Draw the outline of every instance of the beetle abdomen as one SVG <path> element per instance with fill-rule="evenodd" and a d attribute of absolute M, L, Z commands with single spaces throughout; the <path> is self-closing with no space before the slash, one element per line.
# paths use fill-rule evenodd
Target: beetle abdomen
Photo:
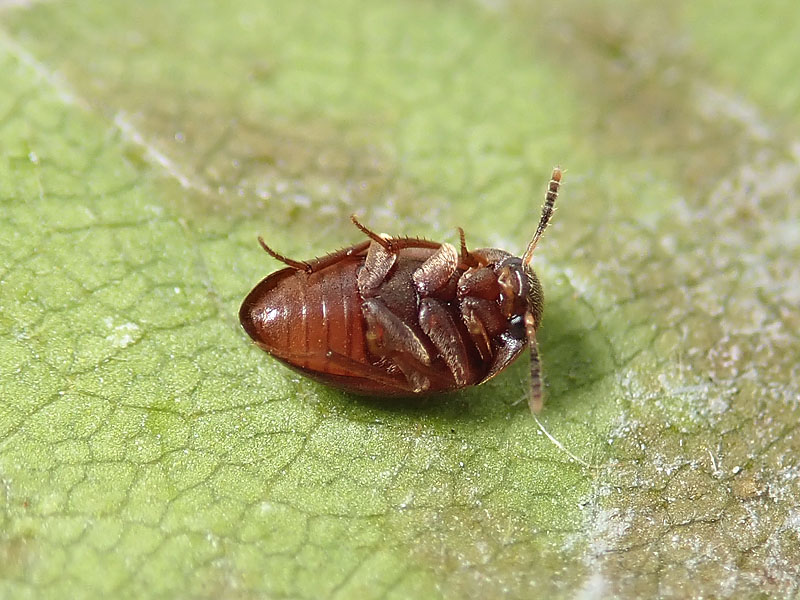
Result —
<path fill-rule="evenodd" d="M 364 323 L 356 281 L 356 274 L 363 258 L 356 256 L 349 259 L 337 262 L 310 274 L 290 268 L 274 273 L 258 284 L 245 300 L 240 311 L 240 319 L 247 333 L 268 353 L 299 369 L 333 375 L 348 375 L 347 371 L 330 358 L 330 352 L 364 364 L 367 360 L 364 342 Z"/>

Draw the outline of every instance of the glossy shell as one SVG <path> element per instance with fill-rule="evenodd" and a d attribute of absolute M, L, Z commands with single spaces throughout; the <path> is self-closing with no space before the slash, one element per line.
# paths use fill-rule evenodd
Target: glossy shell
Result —
<path fill-rule="evenodd" d="M 239 315 L 243 328 L 261 348 L 293 369 L 322 382 L 353 393 L 383 395 L 408 395 L 419 393 L 409 389 L 402 371 L 369 352 L 366 340 L 367 326 L 362 309 L 364 299 L 359 291 L 357 277 L 365 262 L 367 248 L 360 244 L 318 260 L 318 270 L 310 273 L 289 267 L 273 273 L 260 282 L 244 300 Z M 421 298 L 412 278 L 414 273 L 441 245 L 423 240 L 407 239 L 398 253 L 396 265 L 381 284 L 379 295 L 392 313 L 411 326 L 415 333 L 432 349 L 430 338 L 423 333 L 418 318 Z M 437 297 L 447 309 L 467 350 L 468 385 L 483 382 L 492 364 L 482 360 L 460 317 L 456 283 L 469 267 L 460 264 L 448 286 Z M 441 356 L 436 356 L 424 369 L 430 380 L 426 393 L 443 392 L 463 387 L 453 376 Z"/>

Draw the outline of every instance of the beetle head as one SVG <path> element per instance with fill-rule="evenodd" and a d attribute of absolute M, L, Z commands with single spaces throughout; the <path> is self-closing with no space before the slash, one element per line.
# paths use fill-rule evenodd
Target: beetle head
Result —
<path fill-rule="evenodd" d="M 526 264 L 518 257 L 508 256 L 495 267 L 496 277 L 501 290 L 499 301 L 502 313 L 509 321 L 511 335 L 518 339 L 526 339 L 526 314 L 530 314 L 533 320 L 534 328 L 538 327 L 543 308 L 543 292 L 538 278 L 530 266 Z"/>

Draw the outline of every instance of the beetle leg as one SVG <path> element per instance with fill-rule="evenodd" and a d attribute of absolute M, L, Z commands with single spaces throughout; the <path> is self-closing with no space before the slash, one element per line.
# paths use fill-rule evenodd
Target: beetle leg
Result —
<path fill-rule="evenodd" d="M 359 230 L 370 238 L 375 242 L 382 246 L 388 251 L 394 251 L 393 241 L 391 237 L 385 234 L 378 234 L 360 223 L 356 215 L 352 213 L 351 218 L 352 222 Z"/>
<path fill-rule="evenodd" d="M 459 227 L 456 229 L 458 229 L 460 240 L 460 258 L 461 262 L 469 267 L 478 267 L 478 262 L 467 249 L 465 235 L 463 228 Z"/>
<path fill-rule="evenodd" d="M 469 314 L 471 319 L 477 320 L 480 324 L 484 333 L 479 334 L 481 338 L 485 335 L 486 339 L 491 339 L 499 335 L 508 330 L 509 321 L 502 314 L 496 302 L 480 298 L 472 297 L 466 297 L 461 300 L 460 307 L 462 314 Z"/>
<path fill-rule="evenodd" d="M 388 309 L 381 299 L 369 298 L 362 303 L 362 309 L 367 325 L 366 336 L 369 350 L 378 356 L 389 355 L 396 352 L 407 354 L 428 367 L 431 363 L 431 356 L 422 339 L 409 325 L 404 322 Z"/>
<path fill-rule="evenodd" d="M 335 351 L 327 351 L 324 355 L 314 352 L 300 353 L 296 352 L 290 353 L 273 354 L 274 357 L 303 372 L 307 372 L 303 366 L 297 366 L 314 362 L 319 363 L 323 357 L 326 362 L 325 367 L 327 369 L 332 366 L 338 368 L 339 372 L 330 372 L 329 375 L 341 377 L 357 377 L 372 381 L 376 381 L 399 392 L 413 393 L 415 391 L 399 373 L 395 376 L 378 366 L 367 363 L 362 363 Z M 312 371 L 317 370 L 312 367 Z"/>
<path fill-rule="evenodd" d="M 479 267 L 477 268 L 471 268 L 462 274 L 457 283 L 457 293 L 459 298 L 474 297 L 490 300 L 495 300 L 499 298 L 501 290 L 493 270 L 487 267 Z"/>
<path fill-rule="evenodd" d="M 490 340 L 485 328 L 472 305 L 468 303 L 464 303 L 461 308 L 463 320 L 472 339 L 475 344 L 482 361 L 487 362 L 492 358 L 492 350 Z"/>
<path fill-rule="evenodd" d="M 484 266 L 496 264 L 511 256 L 509 253 L 503 250 L 494 248 L 480 248 L 469 252 L 472 257 L 480 266 Z"/>
<path fill-rule="evenodd" d="M 276 259 L 299 271 L 304 271 L 308 273 L 312 273 L 313 269 L 311 265 L 304 261 L 297 261 L 288 258 L 272 250 L 265 242 L 261 236 L 259 236 L 258 240 L 263 249 L 271 256 Z"/>
<path fill-rule="evenodd" d="M 415 393 L 423 392 L 430 388 L 432 382 L 437 382 L 439 389 L 443 390 L 452 388 L 454 379 L 448 373 L 419 362 L 408 354 L 397 352 L 386 354 L 387 360 L 400 369 Z"/>
<path fill-rule="evenodd" d="M 371 354 L 388 359 L 402 371 L 415 393 L 427 390 L 431 384 L 431 380 L 441 379 L 440 375 L 431 367 L 432 357 L 423 337 L 389 310 L 381 299 L 369 298 L 362 303 L 362 309 L 367 325 L 366 337 L 368 350 Z"/>
<path fill-rule="evenodd" d="M 374 295 L 396 262 L 397 254 L 389 250 L 377 242 L 373 241 L 369 246 L 363 267 L 359 271 L 357 277 L 357 282 L 358 290 L 364 298 Z"/>
<path fill-rule="evenodd" d="M 431 298 L 423 298 L 420 304 L 419 322 L 422 329 L 439 352 L 450 370 L 457 385 L 461 387 L 469 384 L 471 379 L 469 355 L 461 335 L 455 323 L 449 313 L 439 301 Z"/>
<path fill-rule="evenodd" d="M 512 363 L 525 346 L 525 342 L 510 335 L 504 333 L 499 336 L 502 342 L 497 349 L 490 368 L 483 381 L 490 379 L 500 372 Z"/>
<path fill-rule="evenodd" d="M 412 278 L 419 292 L 423 296 L 428 296 L 446 284 L 458 268 L 459 260 L 458 252 L 450 243 L 443 243 L 436 252 L 431 255 L 428 259 L 413 272 Z"/>
<path fill-rule="evenodd" d="M 406 392 L 414 392 L 416 390 L 400 377 L 393 377 L 384 370 L 379 367 L 368 363 L 366 364 L 356 361 L 346 356 L 333 351 L 327 351 L 326 356 L 331 364 L 335 365 L 350 373 L 366 379 L 380 382 L 389 387 L 393 387 Z"/>
<path fill-rule="evenodd" d="M 341 260 L 351 256 L 357 255 L 367 249 L 370 242 L 368 241 L 335 251 L 324 256 L 307 261 L 297 261 L 286 257 L 278 253 L 268 246 L 260 235 L 258 240 L 263 249 L 271 256 L 292 268 L 299 271 L 303 271 L 310 274 L 316 272 Z"/>
<path fill-rule="evenodd" d="M 396 353 L 391 356 L 390 360 L 397 366 L 405 377 L 411 389 L 414 393 L 420 393 L 425 391 L 430 388 L 431 383 L 430 378 L 420 371 L 420 363 L 411 358 L 407 355 L 400 353 Z"/>

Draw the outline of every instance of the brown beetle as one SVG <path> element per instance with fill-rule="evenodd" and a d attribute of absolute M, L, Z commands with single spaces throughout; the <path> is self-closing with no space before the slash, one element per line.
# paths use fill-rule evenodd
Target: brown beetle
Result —
<path fill-rule="evenodd" d="M 542 385 L 535 333 L 542 317 L 543 301 L 542 288 L 530 264 L 534 250 L 552 216 L 562 174 L 558 167 L 553 170 L 539 224 L 521 259 L 499 249 L 467 250 L 463 231 L 460 227 L 460 253 L 452 244 L 375 234 L 352 217 L 353 223 L 370 239 L 308 262 L 288 259 L 269 248 L 259 236 L 259 242 L 267 253 L 289 266 L 268 276 L 253 289 L 241 305 L 239 316 L 244 330 L 263 350 L 296 370 L 319 381 L 353 393 L 386 396 L 406 396 L 456 390 L 488 381 L 508 366 L 528 344 L 530 348 L 530 409 L 537 413 L 542 407 Z"/>

